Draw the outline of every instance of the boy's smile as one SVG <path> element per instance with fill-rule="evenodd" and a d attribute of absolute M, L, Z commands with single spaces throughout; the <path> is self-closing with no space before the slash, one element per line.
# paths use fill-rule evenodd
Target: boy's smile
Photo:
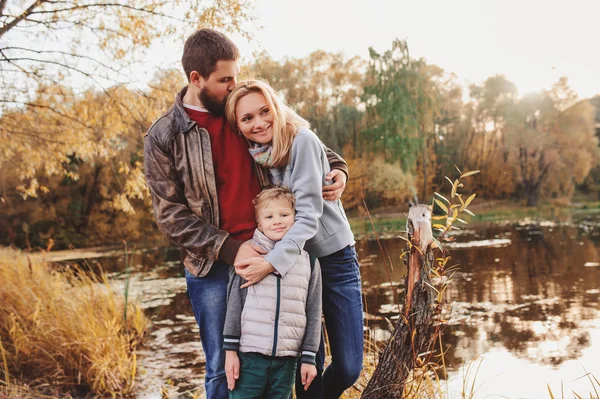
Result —
<path fill-rule="evenodd" d="M 280 241 L 290 228 L 295 221 L 295 212 L 286 201 L 280 200 L 274 200 L 265 205 L 259 210 L 257 219 L 258 225 L 258 229 L 266 236 L 273 241 Z"/>

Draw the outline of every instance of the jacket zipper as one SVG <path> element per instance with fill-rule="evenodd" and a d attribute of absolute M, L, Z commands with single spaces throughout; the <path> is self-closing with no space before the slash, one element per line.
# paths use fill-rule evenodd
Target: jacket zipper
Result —
<path fill-rule="evenodd" d="M 202 187 L 205 192 L 209 208 L 209 213 L 211 218 L 211 222 L 213 226 L 218 227 L 218 220 L 216 220 L 214 202 L 208 187 L 208 183 L 205 172 L 205 161 L 203 151 L 203 139 L 202 134 L 198 125 L 196 124 L 194 127 L 198 136 L 200 143 L 200 155 L 203 179 L 204 181 L 203 187 Z M 214 170 L 214 165 L 212 165 L 212 166 Z M 217 201 L 218 204 L 218 198 Z"/>
<path fill-rule="evenodd" d="M 281 288 L 281 278 L 277 276 L 277 295 L 276 310 L 274 328 L 274 338 L 273 343 L 272 352 L 271 356 L 275 357 L 276 355 L 277 344 L 278 338 L 278 329 L 280 310 Z"/>

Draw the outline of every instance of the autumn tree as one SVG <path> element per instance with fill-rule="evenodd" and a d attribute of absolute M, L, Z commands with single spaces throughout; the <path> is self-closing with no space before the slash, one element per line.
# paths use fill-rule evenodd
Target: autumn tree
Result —
<path fill-rule="evenodd" d="M 576 184 L 581 183 L 598 161 L 598 139 L 595 134 L 594 123 L 595 111 L 593 106 L 586 100 L 580 102 L 567 86 L 566 80 L 562 79 L 549 91 L 543 91 L 526 95 L 515 104 L 506 115 L 506 148 L 509 164 L 514 165 L 518 183 L 523 192 L 528 206 L 536 206 L 542 197 L 564 197 L 570 199 L 573 194 Z"/>
<path fill-rule="evenodd" d="M 72 178 L 77 174 L 70 169 L 70 159 L 74 157 L 84 162 L 94 162 L 97 158 L 109 159 L 123 147 L 122 126 L 130 121 L 143 122 L 140 132 L 149 127 L 146 118 L 135 120 L 135 114 L 112 88 L 117 84 L 136 82 L 128 67 L 140 59 L 153 44 L 181 41 L 194 30 L 203 26 L 250 35 L 242 26 L 252 19 L 252 3 L 239 0 L 188 1 L 176 0 L 135 0 L 131 1 L 69 0 L 62 1 L 38 0 L 13 2 L 0 0 L 0 116 L 1 166 L 13 165 L 20 169 L 19 176 L 23 181 L 24 193 L 33 194 L 37 191 L 35 177 L 41 174 L 66 174 Z M 78 109 L 74 105 L 96 92 L 104 92 L 104 101 L 123 104 L 118 113 L 101 123 L 95 120 L 101 114 L 101 110 Z M 108 126 L 99 130 L 98 125 Z"/>
<path fill-rule="evenodd" d="M 437 66 L 437 72 L 432 77 L 437 90 L 439 108 L 435 119 L 434 132 L 432 136 L 433 146 L 438 170 L 433 174 L 432 179 L 429 183 L 431 187 L 440 188 L 446 181 L 444 177 L 450 175 L 455 172 L 454 165 L 466 165 L 464 148 L 466 141 L 465 114 L 465 105 L 462 100 L 463 88 L 458 82 L 455 74 L 447 72 Z"/>
<path fill-rule="evenodd" d="M 594 124 L 594 107 L 586 100 L 577 102 L 560 113 L 550 133 L 555 136 L 556 146 L 559 156 L 558 160 L 551 168 L 551 177 L 543 188 L 547 197 L 555 197 L 571 199 L 577 185 L 581 184 L 585 178 L 600 161 L 600 150 L 598 146 L 598 139 L 595 133 Z"/>
<path fill-rule="evenodd" d="M 590 172 L 580 187 L 586 194 L 592 194 L 596 198 L 600 198 L 600 165 L 596 165 Z M 596 137 L 600 139 L 600 95 L 597 95 L 592 98 L 589 101 L 595 109 L 595 123 Z"/>
<path fill-rule="evenodd" d="M 150 90 L 142 92 L 124 87 L 111 88 L 104 92 L 89 90 L 74 98 L 67 104 L 57 101 L 46 104 L 62 112 L 84 115 L 87 123 L 80 124 L 53 114 L 43 112 L 37 107 L 6 114 L 0 119 L 3 125 L 10 123 L 15 131 L 38 128 L 42 137 L 49 136 L 48 140 L 12 154 L 13 161 L 22 167 L 5 167 L 0 169 L 0 197 L 4 206 L 0 207 L 0 230 L 8 233 L 0 238 L 0 244 L 15 244 L 22 247 L 46 246 L 45 242 L 51 239 L 57 247 L 76 246 L 117 242 L 124 239 L 133 240 L 139 237 L 149 238 L 154 228 L 149 197 L 143 176 L 142 159 L 143 149 L 142 136 L 149 126 L 173 101 L 174 92 L 185 83 L 180 71 L 166 71 L 157 75 Z M 81 146 L 79 152 L 59 157 L 64 151 L 64 144 L 51 141 L 53 130 L 63 128 L 65 138 L 84 139 L 97 145 Z M 60 168 L 55 172 L 35 173 L 38 164 Z M 22 183 L 24 170 L 32 173 L 27 185 Z"/>
<path fill-rule="evenodd" d="M 590 99 L 590 103 L 594 106 L 595 110 L 595 123 L 596 135 L 600 137 L 600 95 L 597 95 Z"/>
<path fill-rule="evenodd" d="M 462 153 L 459 159 L 466 168 L 481 170 L 481 174 L 474 177 L 473 184 L 476 190 L 489 197 L 496 198 L 508 197 L 514 193 L 515 187 L 515 179 L 512 168 L 507 168 L 508 157 L 509 153 L 506 146 L 505 119 L 517 100 L 518 96 L 516 85 L 501 75 L 497 75 L 487 78 L 482 85 L 470 85 L 469 90 L 469 100 L 464 109 L 465 122 L 462 126 L 460 149 Z"/>
<path fill-rule="evenodd" d="M 238 0 L 191 1 L 173 0 L 135 0 L 131 1 L 69 0 L 62 1 L 44 0 L 11 2 L 4 0 L 0 2 L 0 80 L 2 87 L 2 107 L 26 103 L 32 90 L 40 86 L 49 86 L 68 83 L 93 84 L 97 87 L 112 86 L 117 78 L 122 78 L 125 71 L 124 67 L 136 61 L 157 40 L 181 40 L 195 29 L 205 26 L 248 35 L 241 25 L 251 19 L 251 3 Z"/>

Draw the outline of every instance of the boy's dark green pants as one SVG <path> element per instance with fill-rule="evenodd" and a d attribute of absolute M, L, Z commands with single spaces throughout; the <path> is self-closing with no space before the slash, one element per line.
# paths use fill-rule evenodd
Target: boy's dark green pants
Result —
<path fill-rule="evenodd" d="M 238 352 L 240 363 L 240 371 L 239 378 L 236 382 L 234 390 L 229 391 L 229 399 L 287 399 L 290 397 L 295 379 L 295 374 L 297 359 L 296 357 L 273 357 L 255 353 L 246 353 Z"/>

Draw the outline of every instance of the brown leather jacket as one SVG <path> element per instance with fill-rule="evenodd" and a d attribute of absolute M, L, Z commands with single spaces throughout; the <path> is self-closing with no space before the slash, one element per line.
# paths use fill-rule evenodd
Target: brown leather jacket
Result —
<path fill-rule="evenodd" d="M 184 266 L 193 276 L 202 277 L 208 273 L 214 261 L 218 259 L 232 265 L 241 242 L 229 237 L 229 233 L 219 229 L 219 211 L 215 175 L 212 160 L 210 137 L 206 129 L 199 127 L 187 114 L 184 109 L 182 99 L 187 89 L 187 86 L 176 96 L 174 105 L 153 124 L 144 137 L 144 152 L 145 174 L 152 196 L 155 220 L 160 231 L 168 238 L 182 249 L 182 258 Z M 326 150 L 332 168 L 339 169 L 348 174 L 348 168 L 344 160 L 332 151 Z M 268 171 L 255 164 L 261 187 L 267 187 L 271 184 Z"/>

